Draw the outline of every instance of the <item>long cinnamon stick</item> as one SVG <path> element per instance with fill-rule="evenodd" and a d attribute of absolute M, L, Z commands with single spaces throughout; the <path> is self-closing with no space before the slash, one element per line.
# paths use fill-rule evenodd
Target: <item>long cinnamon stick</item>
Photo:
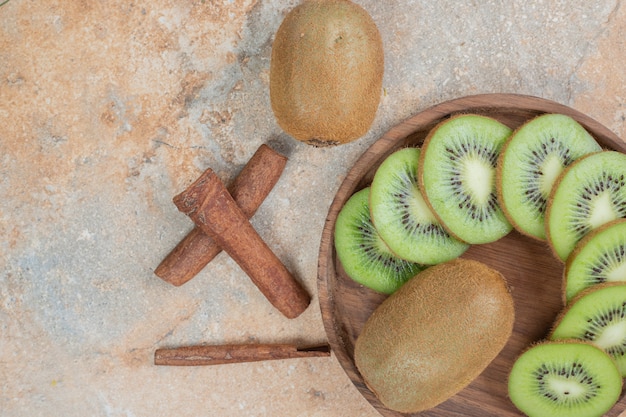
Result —
<path fill-rule="evenodd" d="M 248 218 L 252 217 L 265 198 L 270 192 L 279 179 L 287 162 L 287 158 L 263 143 L 257 150 L 228 189 L 231 195 L 242 211 Z M 222 249 L 211 237 L 207 235 L 196 225 L 162 261 L 154 271 L 157 276 L 175 286 L 179 286 L 189 281 L 201 271 Z"/>
<path fill-rule="evenodd" d="M 275 307 L 288 318 L 295 318 L 307 308 L 310 302 L 310 296 L 296 280 L 258 234 L 219 178 L 212 170 L 208 170 L 186 190 L 174 198 L 174 202 L 180 211 L 186 213 L 202 231 L 213 238 L 247 274 L 270 302 Z"/>
<path fill-rule="evenodd" d="M 328 345 L 305 348 L 298 348 L 294 345 L 288 344 L 245 344 L 243 345 L 205 345 L 158 349 L 155 351 L 154 360 L 155 365 L 172 366 L 200 366 L 273 360 L 313 357 L 330 357 L 330 349 Z"/>

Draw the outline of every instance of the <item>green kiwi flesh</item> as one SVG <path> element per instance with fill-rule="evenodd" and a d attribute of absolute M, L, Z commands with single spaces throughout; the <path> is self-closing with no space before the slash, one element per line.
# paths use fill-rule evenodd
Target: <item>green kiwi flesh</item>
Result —
<path fill-rule="evenodd" d="M 626 216 L 626 155 L 616 151 L 602 151 L 581 157 L 562 172 L 554 186 L 550 196 L 546 213 L 546 230 L 547 240 L 556 256 L 565 262 L 579 240 L 589 232 L 610 221 Z"/>
<path fill-rule="evenodd" d="M 622 388 L 622 378 L 613 360 L 601 349 L 587 342 L 571 340 L 545 341 L 532 346 L 516 360 L 510 372 L 508 386 L 509 397 L 515 406 L 529 417 L 601 417 L 618 401 Z"/>
<path fill-rule="evenodd" d="M 428 206 L 419 190 L 417 182 L 417 171 L 420 153 L 420 148 L 403 148 L 389 155 L 377 169 L 371 184 L 370 199 L 370 209 L 373 223 L 382 238 L 394 254 L 402 258 L 416 263 L 432 265 L 456 258 L 468 249 L 469 245 L 454 238 L 443 228 Z"/>
<path fill-rule="evenodd" d="M 418 170 L 419 186 L 427 202 L 444 227 L 454 236 L 460 240 L 472 244 L 488 243 L 497 240 L 510 232 L 512 228 L 498 203 L 495 182 L 496 163 L 502 147 L 512 132 L 509 127 L 492 118 L 471 114 L 463 114 L 444 121 L 431 130 L 423 145 Z"/>
<path fill-rule="evenodd" d="M 551 340 L 568 339 L 579 339 L 591 342 L 602 349 L 614 359 L 622 376 L 626 378 L 626 282 L 616 283 L 597 284 L 580 293 L 560 315 L 555 324 L 550 336 Z"/>
<path fill-rule="evenodd" d="M 357 192 L 350 197 L 340 211 L 336 220 L 334 238 L 335 247 L 337 256 L 345 272 L 352 280 L 378 292 L 390 295 L 408 280 L 424 268 L 418 264 L 401 259 L 393 254 L 381 238 L 371 222 L 369 203 L 370 188 L 368 187 Z"/>
<path fill-rule="evenodd" d="M 520 233 L 545 241 L 545 231 L 544 218 L 549 195 L 556 179 L 563 169 L 582 156 L 603 150 L 594 138 L 575 120 L 568 116 L 560 114 L 544 114 L 526 122 L 513 133 L 503 148 L 497 166 L 497 186 L 500 205 L 508 219 Z"/>
<path fill-rule="evenodd" d="M 613 282 L 626 281 L 626 219 L 616 219 L 588 233 L 584 238 L 580 240 L 567 260 L 564 271 L 564 297 L 567 303 L 579 293 L 589 287 L 606 282 Z"/>

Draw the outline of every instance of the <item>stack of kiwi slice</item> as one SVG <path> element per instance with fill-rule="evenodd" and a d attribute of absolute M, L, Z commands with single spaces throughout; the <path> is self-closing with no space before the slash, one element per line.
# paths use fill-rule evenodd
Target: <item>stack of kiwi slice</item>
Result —
<path fill-rule="evenodd" d="M 506 143 L 499 159 L 497 172 L 498 178 L 496 182 L 499 197 L 506 216 L 520 233 L 544 241 L 546 237 L 544 221 L 550 195 L 555 181 L 565 168 L 584 155 L 600 151 L 601 148 L 595 140 L 580 124 L 570 117 L 559 114 L 544 114 L 529 121 L 519 127 Z"/>
<path fill-rule="evenodd" d="M 530 351 L 541 349 L 548 345 L 554 354 L 541 350 L 542 360 L 536 360 L 532 366 L 517 365 L 528 362 L 527 357 L 538 353 L 523 353 L 511 371 L 509 382 L 509 395 L 514 404 L 529 416 L 559 415 L 568 416 L 602 416 L 618 401 L 626 374 L 626 219 L 620 218 L 594 228 L 576 242 L 567 259 L 563 274 L 563 298 L 565 306 L 557 317 L 546 341 L 541 342 L 538 347 L 531 347 Z M 589 347 L 582 348 L 588 344 L 607 357 L 603 359 L 599 353 L 591 353 Z M 530 395 L 528 391 L 533 391 L 541 395 Z M 543 370 L 550 363 L 549 373 Z M 554 368 L 553 363 L 559 363 L 560 367 Z M 581 358 L 588 362 L 583 366 Z M 587 177 L 578 177 L 581 182 Z"/>
<path fill-rule="evenodd" d="M 626 222 L 626 155 L 615 151 L 597 149 L 581 131 L 577 139 L 582 146 L 578 148 L 581 153 L 564 164 L 557 175 L 551 175 L 553 183 L 545 200 L 541 198 L 541 209 L 544 225 L 544 239 L 550 247 L 555 257 L 564 263 L 562 294 L 565 306 L 557 318 L 547 339 L 531 347 L 518 358 L 511 371 L 509 379 L 509 395 L 513 403 L 528 416 L 603 416 L 619 399 L 626 374 Z M 520 232 L 531 235 L 529 227 Z M 538 233 L 532 237 L 543 238 Z"/>
<path fill-rule="evenodd" d="M 384 294 L 390 294 L 394 292 L 404 283 L 425 268 L 419 264 L 401 259 L 395 255 L 381 238 L 377 230 L 373 225 L 370 214 L 370 188 L 368 187 L 352 195 L 343 207 L 337 218 L 335 232 L 335 250 L 347 275 L 360 284 Z"/>
<path fill-rule="evenodd" d="M 606 282 L 589 286 L 572 298 L 558 316 L 547 338 L 532 346 L 520 355 L 510 371 L 508 386 L 509 397 L 515 406 L 529 416 L 602 417 L 619 399 L 623 386 L 623 379 L 626 375 L 626 281 L 616 282 Z"/>
<path fill-rule="evenodd" d="M 509 396 L 514 405 L 529 416 L 601 416 L 618 401 L 626 371 L 626 155 L 612 150 L 604 150 L 581 124 L 564 114 L 546 114 L 530 119 L 514 130 L 493 118 L 477 114 L 458 114 L 442 121 L 431 130 L 420 147 L 406 147 L 391 153 L 376 170 L 370 185 L 354 194 L 340 211 L 335 227 L 335 246 L 338 260 L 352 280 L 376 291 L 390 295 L 424 269 L 461 256 L 470 246 L 494 242 L 514 230 L 523 235 L 545 242 L 557 260 L 564 265 L 562 295 L 565 306 L 546 339 L 531 346 L 516 361 L 509 376 Z"/>

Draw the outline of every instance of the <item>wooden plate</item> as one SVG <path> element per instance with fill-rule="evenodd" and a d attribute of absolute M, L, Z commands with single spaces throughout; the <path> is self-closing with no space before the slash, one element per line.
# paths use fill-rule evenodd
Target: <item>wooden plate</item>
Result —
<path fill-rule="evenodd" d="M 332 349 L 346 373 L 364 397 L 384 416 L 405 416 L 384 407 L 367 387 L 355 366 L 353 358 L 355 341 L 368 317 L 385 297 L 357 284 L 345 275 L 337 259 L 333 244 L 333 232 L 338 211 L 353 193 L 369 185 L 376 169 L 383 159 L 397 149 L 406 146 L 419 146 L 433 126 L 456 113 L 475 113 L 492 117 L 514 129 L 530 118 L 545 113 L 561 113 L 571 116 L 585 127 L 603 147 L 626 152 L 626 144 L 611 131 L 596 121 L 566 106 L 547 100 L 528 96 L 501 94 L 491 94 L 465 97 L 440 104 L 421 112 L 392 129 L 370 147 L 350 170 L 332 202 L 322 235 L 318 268 L 318 281 L 319 297 L 324 325 Z M 421 416 L 443 417 L 458 416 L 502 417 L 522 415 L 507 398 L 507 375 L 514 360 L 528 345 L 545 337 L 562 305 L 561 297 L 562 263 L 553 256 L 547 244 L 525 237 L 515 231 L 495 243 L 473 246 L 462 256 L 482 261 L 500 271 L 511 285 L 516 307 L 516 319 L 512 336 L 500 354 L 480 376 L 461 392 L 433 409 L 419 414 Z M 624 397 L 606 416 L 615 417 L 624 409 Z"/>

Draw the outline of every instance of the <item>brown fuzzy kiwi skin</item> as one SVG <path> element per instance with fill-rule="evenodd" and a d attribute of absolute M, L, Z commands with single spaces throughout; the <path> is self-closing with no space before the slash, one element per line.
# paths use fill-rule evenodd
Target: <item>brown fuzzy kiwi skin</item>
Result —
<path fill-rule="evenodd" d="M 354 356 L 356 366 L 368 387 L 385 407 L 398 412 L 412 413 L 431 409 L 454 395 L 472 382 L 495 358 L 506 344 L 512 332 L 514 320 L 514 302 L 504 278 L 499 272 L 478 261 L 460 258 L 430 267 L 417 275 L 384 301 L 370 316 L 356 342 Z"/>
<path fill-rule="evenodd" d="M 561 172 L 557 177 L 554 183 L 549 196 L 547 203 L 545 215 L 545 221 L 546 241 L 554 257 L 562 263 L 564 264 L 565 262 L 559 255 L 552 244 L 553 237 L 551 235 L 549 225 L 549 219 L 552 214 L 553 208 L 553 198 L 560 184 L 569 171 L 578 164 L 585 160 L 585 159 L 602 151 L 594 152 L 583 156 L 574 161 Z"/>
<path fill-rule="evenodd" d="M 594 236 L 600 233 L 614 225 L 626 222 L 625 218 L 620 218 L 602 225 L 586 234 L 577 244 L 566 260 L 562 276 L 562 300 L 564 305 L 571 304 L 574 300 L 578 299 L 581 294 L 587 292 L 591 289 L 596 288 L 596 285 L 602 285 L 607 284 L 610 282 L 597 284 L 582 291 L 578 294 L 568 303 L 566 293 L 567 277 L 570 268 L 575 259 L 589 241 L 594 238 Z M 614 282 L 618 283 L 620 282 L 616 281 Z"/>
<path fill-rule="evenodd" d="M 344 144 L 355 140 L 367 133 L 375 117 L 381 97 L 384 66 L 384 54 L 381 36 L 374 21 L 365 9 L 348 0 L 306 0 L 287 13 L 276 34 L 272 48 L 270 67 L 270 96 L 271 106 L 278 124 L 284 131 L 296 139 L 317 147 Z"/>

